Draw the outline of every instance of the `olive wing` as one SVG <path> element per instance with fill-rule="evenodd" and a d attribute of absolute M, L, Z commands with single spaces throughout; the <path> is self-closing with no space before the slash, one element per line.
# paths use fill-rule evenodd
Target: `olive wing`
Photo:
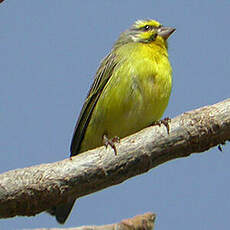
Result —
<path fill-rule="evenodd" d="M 80 151 L 81 143 L 84 137 L 87 128 L 91 118 L 91 116 L 99 98 L 105 86 L 112 75 L 115 67 L 117 64 L 115 56 L 115 54 L 110 53 L 102 62 L 95 76 L 94 81 L 90 89 L 77 121 L 74 132 L 70 148 L 71 156 L 77 155 Z"/>

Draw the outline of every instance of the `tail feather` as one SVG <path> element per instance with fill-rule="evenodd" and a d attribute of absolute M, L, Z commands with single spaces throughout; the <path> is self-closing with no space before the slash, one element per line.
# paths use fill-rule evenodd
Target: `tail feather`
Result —
<path fill-rule="evenodd" d="M 50 208 L 52 209 L 47 210 L 48 213 L 56 217 L 56 219 L 60 224 L 64 224 L 70 213 L 74 204 L 76 199 L 74 198 L 70 198 L 72 199 L 69 199 L 67 203 L 64 203 L 57 206 Z"/>

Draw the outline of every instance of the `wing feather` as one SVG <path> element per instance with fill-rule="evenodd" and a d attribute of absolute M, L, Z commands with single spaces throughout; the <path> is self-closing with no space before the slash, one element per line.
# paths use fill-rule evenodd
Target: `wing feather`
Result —
<path fill-rule="evenodd" d="M 91 116 L 99 98 L 105 86 L 112 75 L 114 69 L 117 64 L 116 58 L 114 53 L 110 53 L 102 62 L 95 76 L 94 81 L 89 91 L 88 95 L 80 113 L 79 117 L 76 124 L 72 140 L 70 149 L 71 153 L 71 156 L 77 155 L 80 151 L 80 147 L 90 120 Z"/>

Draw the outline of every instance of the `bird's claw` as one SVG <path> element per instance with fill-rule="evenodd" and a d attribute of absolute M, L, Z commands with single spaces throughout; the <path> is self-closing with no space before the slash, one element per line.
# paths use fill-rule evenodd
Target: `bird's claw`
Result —
<path fill-rule="evenodd" d="M 171 121 L 172 120 L 168 117 L 167 117 L 163 119 L 155 122 L 154 124 L 160 126 L 163 124 L 166 128 L 167 129 L 167 133 L 169 134 L 169 130 L 170 130 L 169 124 Z"/>
<path fill-rule="evenodd" d="M 108 146 L 111 146 L 113 148 L 115 155 L 117 155 L 117 151 L 115 143 L 120 143 L 120 138 L 116 136 L 110 139 L 105 135 L 103 135 L 103 143 L 107 149 Z"/>

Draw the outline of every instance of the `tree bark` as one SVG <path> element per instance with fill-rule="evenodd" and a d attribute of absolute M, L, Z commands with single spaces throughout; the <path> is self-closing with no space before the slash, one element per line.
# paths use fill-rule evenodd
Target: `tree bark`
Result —
<path fill-rule="evenodd" d="M 24 216 L 30 216 L 35 215 L 48 209 L 53 206 L 66 201 L 69 196 L 80 197 L 120 183 L 132 177 L 146 172 L 153 168 L 170 160 L 182 157 L 186 157 L 193 153 L 203 152 L 215 146 L 223 144 L 230 139 L 230 99 L 229 99 L 214 105 L 205 107 L 185 113 L 173 119 L 169 123 L 169 135 L 164 125 L 159 126 L 157 125 L 149 127 L 131 136 L 122 139 L 120 144 L 116 144 L 118 155 L 110 148 L 101 147 L 58 162 L 33 166 L 28 168 L 13 170 L 0 175 L 0 218 L 13 217 L 17 215 Z"/>
<path fill-rule="evenodd" d="M 151 212 L 140 215 L 134 216 L 133 218 L 125 219 L 118 223 L 106 225 L 98 226 L 84 226 L 73 228 L 68 228 L 68 230 L 153 230 L 154 228 L 154 224 L 156 217 L 156 215 L 152 213 L 149 213 Z M 35 230 L 67 230 L 67 228 L 40 228 L 38 229 L 32 229 Z"/>

